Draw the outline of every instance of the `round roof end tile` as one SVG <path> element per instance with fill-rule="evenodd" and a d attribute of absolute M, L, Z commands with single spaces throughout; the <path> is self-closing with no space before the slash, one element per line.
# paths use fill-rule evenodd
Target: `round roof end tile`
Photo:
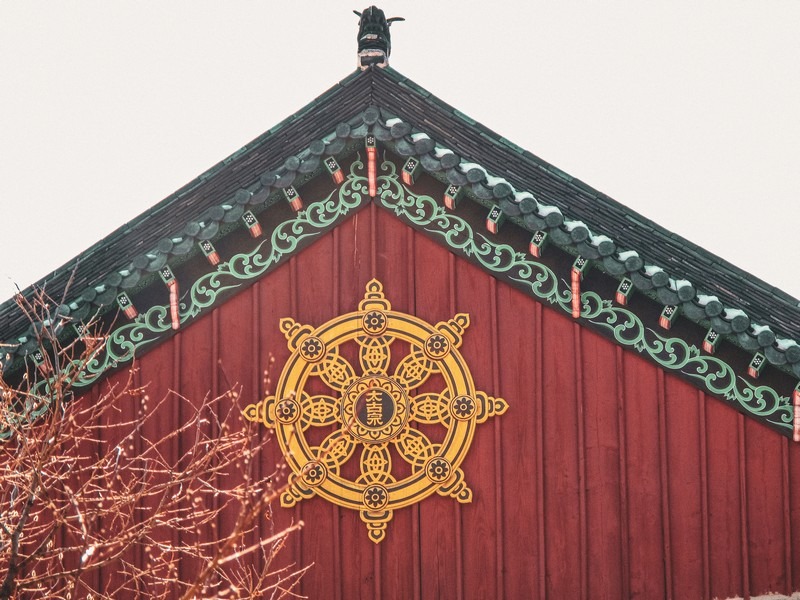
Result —
<path fill-rule="evenodd" d="M 684 285 L 678 288 L 677 291 L 678 296 L 683 302 L 687 302 L 693 299 L 696 295 L 696 291 L 694 287 L 690 284 Z"/>
<path fill-rule="evenodd" d="M 548 227 L 552 228 L 559 227 L 564 221 L 563 215 L 559 212 L 555 211 L 551 212 L 545 216 L 545 222 Z"/>
<path fill-rule="evenodd" d="M 633 255 L 626 258 L 624 262 L 626 270 L 629 272 L 634 272 L 638 271 L 643 268 L 644 262 L 640 256 Z"/>
<path fill-rule="evenodd" d="M 587 227 L 582 226 L 574 227 L 570 233 L 572 240 L 577 243 L 586 241 L 589 237 L 590 233 Z"/>
<path fill-rule="evenodd" d="M 720 301 L 716 300 L 710 300 L 705 306 L 705 312 L 708 317 L 717 317 L 723 313 L 724 307 Z"/>
<path fill-rule="evenodd" d="M 370 106 L 364 111 L 363 118 L 364 122 L 369 125 L 375 124 L 378 120 L 380 116 L 380 112 L 378 108 L 374 106 Z"/>
<path fill-rule="evenodd" d="M 467 180 L 471 183 L 477 183 L 485 179 L 485 173 L 482 169 L 475 167 L 468 169 L 466 174 Z"/>
<path fill-rule="evenodd" d="M 668 274 L 664 271 L 657 271 L 650 277 L 655 288 L 661 288 L 666 287 L 669 283 L 669 278 Z"/>
<path fill-rule="evenodd" d="M 602 240 L 597 246 L 598 253 L 603 257 L 610 257 L 615 253 L 616 249 L 616 245 L 612 241 L 608 240 Z"/>

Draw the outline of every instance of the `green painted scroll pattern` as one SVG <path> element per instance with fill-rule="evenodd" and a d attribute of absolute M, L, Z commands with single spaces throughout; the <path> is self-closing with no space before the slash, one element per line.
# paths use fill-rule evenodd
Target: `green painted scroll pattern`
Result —
<path fill-rule="evenodd" d="M 183 297 L 179 305 L 180 323 L 184 324 L 193 319 L 218 302 L 220 295 L 238 287 L 244 282 L 259 278 L 296 250 L 303 241 L 318 236 L 369 198 L 366 178 L 355 173 L 364 166 L 360 161 L 355 161 L 345 182 L 324 199 L 310 204 L 294 216 L 278 225 L 267 240 L 262 241 L 253 251 L 236 255 L 218 265 L 216 270 L 199 277 Z M 138 350 L 158 340 L 172 331 L 169 307 L 165 305 L 154 305 L 130 322 L 115 328 L 106 341 L 102 352 L 83 366 L 74 361 L 63 367 L 75 371 L 74 387 L 84 387 L 92 384 L 108 370 L 130 361 Z M 45 394 L 50 382 L 42 379 L 34 392 Z"/>
<path fill-rule="evenodd" d="M 681 373 L 695 380 L 708 392 L 738 405 L 745 411 L 776 426 L 792 431 L 793 410 L 789 398 L 781 395 L 769 386 L 753 384 L 738 375 L 729 364 L 714 356 L 702 355 L 697 347 L 675 337 L 665 337 L 645 326 L 637 315 L 602 298 L 594 292 L 586 291 L 581 294 L 581 318 L 608 332 L 617 343 L 647 356 L 666 370 Z M 571 313 L 572 291 L 566 281 L 558 279 L 551 269 L 507 245 L 494 242 L 472 228 L 470 224 L 446 209 L 429 196 L 415 194 L 398 180 L 392 163 L 384 164 L 385 177 L 392 181 L 382 186 L 379 202 L 409 224 L 439 238 L 451 249 L 475 260 L 491 272 L 523 286 L 534 296 L 558 306 L 566 313 Z"/>
<path fill-rule="evenodd" d="M 736 403 L 746 411 L 779 427 L 790 430 L 793 414 L 789 399 L 767 386 L 756 386 L 736 375 L 732 367 L 717 357 L 701 355 L 696 347 L 679 338 L 667 338 L 644 326 L 638 316 L 601 298 L 595 292 L 587 291 L 581 294 L 582 306 L 581 317 L 610 333 L 616 342 L 648 356 L 665 369 L 682 373 L 697 380 L 708 392 Z M 393 162 L 383 161 L 380 168 L 378 199 L 379 203 L 413 226 L 422 229 L 439 238 L 451 249 L 476 261 L 488 270 L 528 289 L 533 296 L 558 306 L 565 312 L 570 313 L 572 296 L 570 286 L 545 265 L 506 244 L 497 243 L 474 231 L 466 221 L 448 211 L 429 196 L 415 194 L 402 185 Z M 359 158 L 352 164 L 347 179 L 339 189 L 278 226 L 271 235 L 251 252 L 237 255 L 195 281 L 180 307 L 180 321 L 185 323 L 216 303 L 221 294 L 263 274 L 297 249 L 302 240 L 318 235 L 332 224 L 368 199 L 367 179 L 357 173 L 365 167 Z M 79 387 L 90 385 L 108 370 L 131 360 L 137 350 L 159 339 L 170 331 L 169 307 L 157 304 L 141 314 L 132 322 L 115 329 L 106 342 L 103 352 L 82 369 L 75 363 L 64 367 L 76 371 L 74 386 Z M 46 398 L 49 381 L 38 382 L 38 393 Z"/>
<path fill-rule="evenodd" d="M 380 178 L 385 181 L 378 199 L 381 204 L 414 226 L 421 228 L 438 237 L 450 248 L 474 260 L 492 272 L 525 284 L 537 298 L 561 306 L 563 310 L 570 311 L 571 291 L 559 288 L 559 280 L 550 268 L 540 263 L 529 260 L 526 254 L 517 251 L 509 245 L 493 242 L 481 234 L 474 232 L 468 223 L 456 215 L 448 212 L 430 196 L 413 194 L 398 180 L 392 163 L 384 163 L 384 167 L 389 164 L 391 168 L 383 168 L 390 173 Z"/>

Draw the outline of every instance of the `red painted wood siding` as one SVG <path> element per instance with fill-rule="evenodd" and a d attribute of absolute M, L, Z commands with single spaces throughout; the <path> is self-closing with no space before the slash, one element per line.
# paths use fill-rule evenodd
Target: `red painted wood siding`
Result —
<path fill-rule="evenodd" d="M 505 415 L 480 426 L 463 468 L 475 499 L 469 506 L 435 495 L 415 506 L 397 511 L 382 544 L 371 543 L 357 513 L 315 498 L 293 509 L 273 508 L 277 527 L 302 519 L 306 528 L 288 544 L 281 561 L 315 565 L 303 580 L 301 592 L 317 599 L 395 598 L 400 599 L 491 598 L 708 598 L 800 589 L 800 472 L 800 447 L 613 344 L 496 280 L 371 205 L 258 283 L 140 359 L 140 380 L 149 381 L 152 398 L 174 389 L 192 398 L 219 392 L 235 381 L 243 384 L 246 403 L 262 397 L 266 370 L 275 382 L 288 352 L 277 322 L 284 315 L 315 326 L 342 312 L 355 310 L 369 278 L 378 277 L 394 307 L 435 323 L 464 311 L 472 317 L 462 348 L 479 389 L 505 398 L 511 406 Z M 275 445 L 262 456 L 262 470 L 270 473 L 281 456 Z M 182 415 L 171 413 L 160 425 L 167 428 Z M 266 518 L 262 522 L 265 537 L 272 526 Z"/>

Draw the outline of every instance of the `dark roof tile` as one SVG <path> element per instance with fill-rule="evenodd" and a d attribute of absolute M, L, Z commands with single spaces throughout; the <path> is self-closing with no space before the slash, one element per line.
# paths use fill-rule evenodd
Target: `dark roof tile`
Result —
<path fill-rule="evenodd" d="M 37 283 L 58 299 L 74 272 L 73 290 L 93 289 L 109 275 L 129 265 L 132 257 L 160 245 L 161 253 L 139 259 L 143 268 L 154 270 L 176 246 L 187 252 L 197 239 L 208 239 L 217 233 L 220 221 L 235 222 L 253 198 L 262 202 L 272 187 L 284 187 L 294 182 L 297 174 L 314 172 L 320 155 L 338 154 L 349 140 L 364 137 L 371 123 L 380 128 L 388 115 L 396 115 L 402 122 L 386 128 L 399 154 L 422 156 L 425 168 L 434 173 L 444 168 L 447 180 L 460 186 L 471 180 L 473 194 L 489 206 L 497 200 L 508 215 L 524 214 L 524 223 L 533 230 L 548 225 L 553 240 L 588 255 L 606 255 L 602 265 L 617 277 L 628 271 L 638 288 L 650 290 L 655 282 L 639 271 L 645 264 L 666 267 L 668 275 L 654 277 L 662 302 L 675 303 L 682 299 L 690 311 L 709 315 L 720 328 L 730 330 L 732 325 L 719 316 L 725 307 L 746 309 L 747 317 L 734 320 L 736 331 L 753 323 L 772 325 L 776 336 L 800 339 L 800 308 L 797 300 L 660 226 L 494 132 L 389 68 L 354 72 L 306 106 L 224 159 L 132 222 L 126 224 Z M 6 339 L 24 332 L 28 325 L 12 300 L 0 305 L 0 330 Z M 688 290 L 679 295 L 669 285 L 669 277 L 689 280 L 698 292 L 719 296 L 720 311 L 712 301 L 703 308 L 692 304 Z M 479 164 L 492 177 L 503 177 L 506 182 L 487 182 L 483 172 L 463 174 L 457 165 L 458 158 Z M 441 162 L 431 155 L 434 141 L 450 149 L 456 158 Z M 627 249 L 639 249 L 642 257 L 621 262 L 607 252 Z M 536 199 L 531 206 L 516 204 L 511 190 L 530 192 Z M 407 137 L 412 126 L 431 136 L 432 140 L 415 144 Z M 142 276 L 134 271 L 118 281 L 120 287 L 129 289 Z M 585 222 L 568 234 L 562 227 L 563 218 Z M 589 238 L 589 233 L 611 237 L 596 249 Z M 318 135 L 332 131 L 335 125 L 337 138 L 324 145 Z M 560 209 L 542 218 L 539 208 L 545 204 Z M 104 289 L 101 293 L 110 297 L 114 289 Z M 785 359 L 770 357 L 774 365 Z"/>

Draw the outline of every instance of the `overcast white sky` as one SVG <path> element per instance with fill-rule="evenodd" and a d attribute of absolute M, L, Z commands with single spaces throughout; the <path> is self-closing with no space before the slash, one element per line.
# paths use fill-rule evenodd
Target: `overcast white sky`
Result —
<path fill-rule="evenodd" d="M 800 225 L 800 1 L 599 2 L 588 1 L 473 3 L 463 1 L 383 2 L 387 16 L 405 16 L 406 22 L 393 25 L 393 67 L 478 121 L 644 215 L 799 298 Z M 313 99 L 355 68 L 356 4 L 342 2 L 202 1 L 92 1 L 58 2 L 1 0 L 0 9 L 0 301 L 44 276 Z"/>

